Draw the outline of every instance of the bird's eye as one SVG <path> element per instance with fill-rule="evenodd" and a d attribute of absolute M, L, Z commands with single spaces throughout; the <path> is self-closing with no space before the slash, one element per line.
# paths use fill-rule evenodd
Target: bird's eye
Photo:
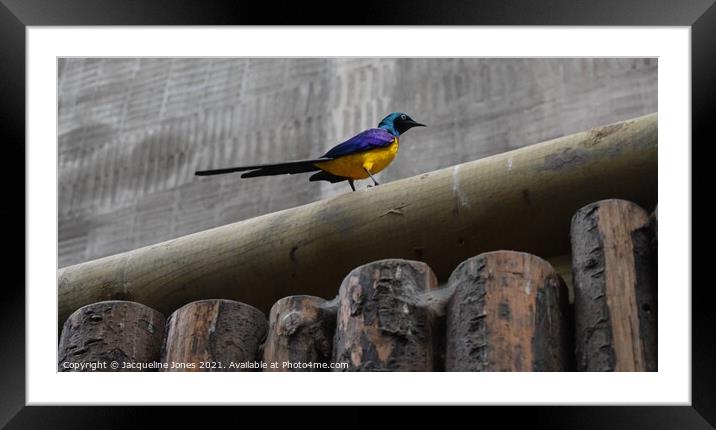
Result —
<path fill-rule="evenodd" d="M 400 118 L 403 120 L 406 120 L 407 116 L 404 114 L 402 114 Z"/>

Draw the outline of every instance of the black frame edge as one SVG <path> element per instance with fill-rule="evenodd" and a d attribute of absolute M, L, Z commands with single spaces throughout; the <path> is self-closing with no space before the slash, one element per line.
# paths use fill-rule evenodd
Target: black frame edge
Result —
<path fill-rule="evenodd" d="M 586 2 L 568 2 L 578 7 L 562 8 L 567 2 L 544 2 L 520 5 L 513 0 L 469 6 L 416 4 L 405 16 L 396 16 L 394 10 L 368 12 L 348 20 L 345 24 L 373 23 L 377 24 L 550 25 L 692 25 L 692 151 L 697 148 L 696 141 L 711 142 L 707 135 L 715 106 L 716 84 L 716 59 L 713 49 L 716 44 L 716 8 L 712 2 L 694 1 L 685 6 L 683 2 L 620 1 L 630 9 L 649 8 L 645 17 L 633 13 L 629 19 L 619 16 L 603 2 L 594 2 L 579 10 Z M 151 5 L 139 16 L 129 15 L 118 2 L 83 9 L 76 4 L 88 4 L 83 0 L 61 1 L 64 9 L 55 15 L 52 8 L 43 10 L 38 4 L 49 2 L 34 0 L 2 0 L 5 4 L 12 3 L 12 11 L 0 3 L 0 52 L 3 60 L 0 64 L 0 121 L 7 162 L 2 174 L 9 200 L 0 211 L 3 222 L 11 226 L 25 225 L 25 196 L 16 179 L 25 175 L 25 142 L 25 26 L 30 25 L 143 25 L 208 24 L 261 24 L 264 16 L 257 5 L 216 9 L 197 16 L 197 2 L 182 1 L 168 13 L 164 10 L 165 3 L 144 1 Z M 506 415 L 523 415 L 527 422 L 560 428 L 712 428 L 716 420 L 716 341 L 716 315 L 711 308 L 709 284 L 697 283 L 694 278 L 692 296 L 692 407 L 614 407 L 520 407 L 516 414 L 506 413 L 502 407 L 482 407 L 480 411 L 504 422 Z M 2 401 L 0 405 L 0 427 L 10 420 L 8 428 L 32 428 L 51 422 L 58 428 L 86 428 L 101 422 L 111 428 L 121 428 L 145 422 L 143 416 L 165 414 L 169 408 L 176 419 L 186 419 L 196 414 L 195 408 L 85 407 L 25 407 L 25 274 L 24 270 L 25 246 L 24 229 L 14 228 L 8 233 L 14 245 L 8 266 L 16 269 L 7 281 L 0 316 Z M 705 162 L 706 157 L 693 157 L 692 196 L 708 184 L 704 169 L 696 169 L 696 164 Z M 694 221 L 713 214 L 714 210 L 692 198 Z M 370 411 L 347 413 L 358 423 L 370 425 Z M 288 24 L 294 11 L 289 9 L 274 16 L 273 24 Z M 693 267 L 705 267 L 707 254 L 692 252 Z M 695 238 L 707 244 L 714 231 L 692 229 L 707 234 Z M 414 419 L 434 415 L 416 408 L 411 414 Z M 323 11 L 310 25 L 330 18 L 330 13 Z M 678 4 L 679 14 L 669 4 Z M 215 408 L 223 413 L 230 412 L 225 408 Z M 266 9 L 275 8 L 270 4 L 265 4 Z M 387 23 L 384 16 L 392 16 Z"/>

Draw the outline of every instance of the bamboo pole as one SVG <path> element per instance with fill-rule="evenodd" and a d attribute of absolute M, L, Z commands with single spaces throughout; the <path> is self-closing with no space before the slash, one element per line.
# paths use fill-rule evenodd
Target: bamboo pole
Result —
<path fill-rule="evenodd" d="M 115 298 L 142 302 L 166 314 L 193 300 L 220 297 L 248 303 L 267 313 L 273 303 L 283 296 L 299 294 L 332 297 L 344 276 L 358 265 L 384 258 L 400 258 L 425 261 L 432 267 L 440 281 L 446 280 L 454 268 L 465 259 L 493 249 L 517 249 L 545 257 L 569 254 L 569 224 L 572 214 L 583 205 L 605 198 L 626 198 L 647 207 L 655 205 L 657 188 L 657 115 L 653 114 L 386 184 L 189 235 L 154 245 L 58 270 L 60 322 L 82 305 Z"/>

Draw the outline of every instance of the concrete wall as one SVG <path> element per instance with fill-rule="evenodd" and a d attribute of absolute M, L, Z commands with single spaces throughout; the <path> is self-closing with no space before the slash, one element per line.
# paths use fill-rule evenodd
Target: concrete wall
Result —
<path fill-rule="evenodd" d="M 127 250 L 350 191 L 348 184 L 308 183 L 308 175 L 239 179 L 238 174 L 195 178 L 194 170 L 314 157 L 365 128 L 373 127 L 390 111 L 403 111 L 430 127 L 412 129 L 402 137 L 399 158 L 377 178 L 385 182 L 471 160 L 608 123 L 657 111 L 657 59 L 146 59 L 59 59 L 59 262 L 61 267 Z"/>

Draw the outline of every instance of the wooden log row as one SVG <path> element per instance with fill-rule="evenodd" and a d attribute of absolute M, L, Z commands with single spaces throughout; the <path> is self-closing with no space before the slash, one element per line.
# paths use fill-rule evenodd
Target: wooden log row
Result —
<path fill-rule="evenodd" d="M 317 297 L 301 296 L 288 297 L 278 301 L 271 310 L 269 335 L 263 352 L 263 370 L 327 370 L 323 368 L 271 366 L 272 363 L 329 363 L 345 363 L 349 366 L 340 370 L 367 371 L 431 371 L 441 367 L 436 346 L 445 344 L 444 334 L 436 329 L 440 313 L 433 304 L 438 281 L 425 263 L 402 260 L 384 260 L 361 266 L 349 274 L 340 288 L 338 310 L 328 302 Z M 559 297 L 564 298 L 563 287 L 547 263 L 528 254 L 501 252 L 479 256 L 464 263 L 453 274 L 450 288 L 458 292 L 449 305 L 448 370 L 559 370 L 565 360 L 560 349 L 563 325 Z M 176 311 L 169 320 L 160 355 L 155 347 L 154 359 L 169 367 L 160 370 L 187 371 L 258 370 L 258 366 L 252 369 L 232 368 L 230 363 L 257 360 L 253 354 L 266 330 L 262 314 L 248 305 L 224 300 L 192 302 Z M 464 344 L 476 339 L 491 344 L 482 352 L 493 351 L 493 366 L 472 359 Z M 467 308 L 463 306 L 475 292 L 494 298 L 477 307 Z M 533 361 L 523 340 L 532 336 L 540 346 Z M 534 315 L 521 316 L 528 300 L 521 300 L 523 295 L 533 299 L 538 310 Z M 557 312 L 542 311 L 542 315 L 555 316 L 557 320 L 535 317 L 545 306 L 557 307 Z M 484 321 L 479 331 L 470 322 L 476 320 Z M 338 323 L 333 354 L 332 342 L 336 319 Z M 483 273 L 489 282 L 469 282 L 480 278 Z M 556 356 L 549 354 L 550 348 L 559 352 Z M 141 309 L 150 309 L 141 305 L 128 303 Z M 539 336 L 540 329 L 549 336 Z M 552 357 L 546 364 L 543 357 Z"/>
<path fill-rule="evenodd" d="M 142 305 L 129 302 L 105 302 L 84 307 L 68 321 L 61 340 L 62 360 L 80 345 L 89 344 L 96 350 L 94 354 L 72 356 L 75 362 L 91 362 L 109 352 L 105 360 L 148 364 L 140 367 L 123 367 L 119 370 L 154 370 L 158 360 L 162 371 L 234 371 L 249 370 L 281 371 L 329 370 L 324 367 L 300 367 L 305 363 L 345 362 L 349 366 L 340 370 L 365 371 L 428 371 L 440 368 L 436 346 L 445 344 L 444 334 L 436 329 L 438 314 L 430 305 L 429 293 L 437 290 L 435 277 L 425 263 L 387 259 L 359 267 L 348 276 L 341 288 L 338 315 L 334 306 L 322 299 L 308 296 L 287 297 L 277 302 L 271 311 L 269 335 L 263 352 L 263 362 L 259 366 L 256 351 L 266 331 L 263 315 L 252 307 L 237 302 L 218 300 L 193 302 L 177 310 L 167 321 L 165 336 L 163 315 Z M 558 311 L 542 314 L 560 316 L 560 303 L 554 301 L 564 284 L 543 279 L 544 262 L 527 254 L 503 252 L 479 256 L 466 262 L 455 271 L 450 283 L 456 294 L 450 302 L 447 370 L 560 370 L 560 363 L 566 362 L 560 349 L 561 320 L 539 319 L 531 315 L 523 316 L 525 300 L 519 301 L 523 294 L 534 299 L 538 309 L 555 305 Z M 104 338 L 104 343 L 95 343 L 99 320 L 126 330 L 107 330 L 112 335 Z M 471 355 L 471 346 L 476 341 L 491 347 L 482 349 L 484 359 L 491 350 L 493 358 L 489 365 Z M 532 337 L 536 339 L 537 353 L 532 365 L 525 344 Z M 471 307 L 462 306 L 474 302 L 469 297 L 474 294 L 495 298 Z M 545 295 L 529 290 L 532 283 L 546 285 Z M 115 354 L 123 349 L 143 353 L 130 358 Z M 155 327 L 154 336 L 148 336 L 136 327 Z M 335 351 L 332 359 L 333 333 L 338 316 L 339 328 L 335 336 Z M 481 273 L 491 282 L 478 281 Z M 478 327 L 473 324 L 475 320 L 485 322 Z M 530 278 L 515 276 L 516 273 L 527 274 Z M 560 351 L 558 355 L 548 354 L 550 350 Z M 553 357 L 547 363 L 541 357 Z M 539 336 L 540 330 L 551 335 Z M 161 352 L 158 346 L 163 337 Z M 531 262 L 541 267 L 530 267 Z"/>
<path fill-rule="evenodd" d="M 58 371 L 253 371 L 261 369 L 259 347 L 266 335 L 267 325 L 266 317 L 254 307 L 238 302 L 226 300 L 204 300 L 187 304 L 173 313 L 167 321 L 161 313 L 139 303 L 124 301 L 106 301 L 84 306 L 73 313 L 64 324 L 59 344 Z"/>
<path fill-rule="evenodd" d="M 281 299 L 272 307 L 268 324 L 262 312 L 248 305 L 228 300 L 207 300 L 190 303 L 170 315 L 165 333 L 162 315 L 148 307 L 130 302 L 103 302 L 81 308 L 66 321 L 60 344 L 60 362 L 78 363 L 119 358 L 128 362 L 149 362 L 158 358 L 168 371 L 214 371 L 249 370 L 284 371 L 329 370 L 329 363 L 344 364 L 332 370 L 369 371 L 560 371 L 576 369 L 582 371 L 633 371 L 656 370 L 656 280 L 653 244 L 656 210 L 651 218 L 635 204 L 619 200 L 607 200 L 588 205 L 574 215 L 571 231 L 575 296 L 575 317 L 571 315 L 565 283 L 548 262 L 530 254 L 511 251 L 488 252 L 466 260 L 454 270 L 445 288 L 439 288 L 433 271 L 423 262 L 396 259 L 376 261 L 356 268 L 343 280 L 336 303 L 312 296 L 292 296 Z M 576 343 L 576 364 L 572 352 L 573 338 Z M 163 339 L 161 351 L 156 347 L 158 339 Z M 131 357 L 122 351 L 134 351 Z"/>
<path fill-rule="evenodd" d="M 454 271 L 447 288 L 438 289 L 434 275 L 428 266 L 421 262 L 401 260 L 382 260 L 359 267 L 346 277 L 339 292 L 338 320 L 334 345 L 334 363 L 348 363 L 348 368 L 334 370 L 367 371 L 430 371 L 444 368 L 438 351 L 443 344 L 447 349 L 444 369 L 450 371 L 555 371 L 571 369 L 567 293 L 564 283 L 546 261 L 524 253 L 501 251 L 480 255 L 465 262 Z M 443 312 L 447 314 L 447 339 L 443 330 L 438 330 Z"/>

